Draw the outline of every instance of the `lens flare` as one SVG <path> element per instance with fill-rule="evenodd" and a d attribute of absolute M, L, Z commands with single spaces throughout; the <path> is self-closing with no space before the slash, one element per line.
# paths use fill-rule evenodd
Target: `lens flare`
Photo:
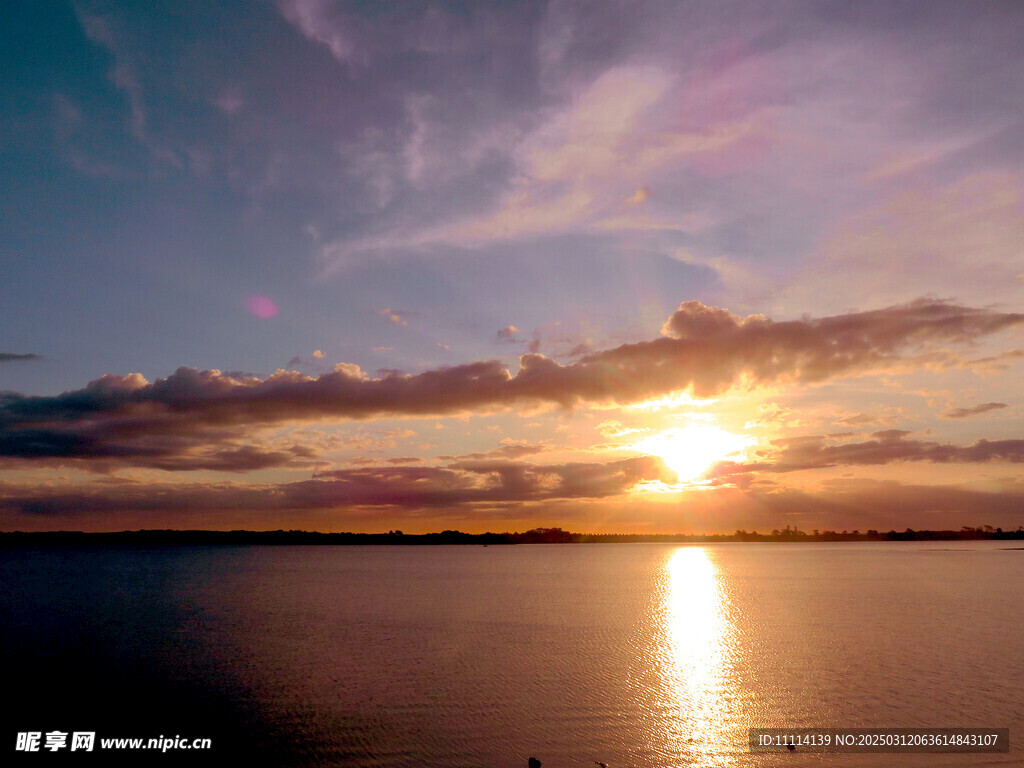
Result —
<path fill-rule="evenodd" d="M 246 309 L 254 316 L 263 319 L 268 319 L 277 315 L 279 310 L 275 302 L 271 299 L 263 295 L 257 294 L 250 294 L 246 300 Z"/>

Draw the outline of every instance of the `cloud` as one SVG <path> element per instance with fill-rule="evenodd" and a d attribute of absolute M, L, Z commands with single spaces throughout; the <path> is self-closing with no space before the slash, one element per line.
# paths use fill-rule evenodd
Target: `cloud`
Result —
<path fill-rule="evenodd" d="M 537 465 L 505 460 L 464 460 L 442 468 L 395 467 L 392 471 L 375 468 L 326 472 L 315 475 L 314 480 L 328 483 L 325 489 L 335 504 L 354 505 L 363 504 L 414 507 L 443 507 L 466 504 L 524 502 L 579 498 L 600 498 L 625 493 L 638 483 L 650 480 L 674 481 L 676 476 L 658 459 L 647 456 L 606 463 L 571 463 L 556 465 Z"/>
<path fill-rule="evenodd" d="M 357 55 L 357 46 L 358 36 L 351 27 L 357 21 L 354 17 L 347 15 L 341 5 L 325 0 L 280 0 L 279 7 L 284 18 L 298 28 L 305 37 L 328 48 L 335 59 L 343 63 L 351 63 L 359 61 L 361 57 Z"/>
<path fill-rule="evenodd" d="M 409 519 L 430 530 L 456 519 L 461 530 L 480 530 L 493 519 L 536 520 L 539 526 L 558 518 L 620 531 L 642 510 L 648 530 L 669 533 L 683 531 L 731 532 L 740 528 L 764 532 L 790 524 L 805 530 L 903 530 L 907 527 L 957 530 L 966 522 L 1016 529 L 1024 499 L 1024 485 L 1006 481 L 984 491 L 949 485 L 917 485 L 867 479 L 835 478 L 812 490 L 717 487 L 691 496 L 683 506 L 673 494 L 652 503 L 631 500 L 628 505 L 617 504 L 616 493 L 626 493 L 638 478 L 657 479 L 662 470 L 656 460 L 632 460 L 628 463 L 478 468 L 367 467 L 293 483 L 251 485 L 233 482 L 172 484 L 105 483 L 61 489 L 0 484 L 0 520 L 7 529 L 52 529 L 62 521 L 77 528 L 103 530 L 121 527 L 165 527 L 169 518 L 182 527 L 222 527 L 272 528 L 305 526 L 338 530 L 355 524 L 373 530 L 393 526 L 396 519 Z"/>
<path fill-rule="evenodd" d="M 496 239 L 588 230 L 692 230 L 694 211 L 681 208 L 678 199 L 652 213 L 642 212 L 651 197 L 650 178 L 684 173 L 703 162 L 708 165 L 718 162 L 728 150 L 765 134 L 766 115 L 753 103 L 734 113 L 699 114 L 709 91 L 738 75 L 735 69 L 691 74 L 693 79 L 702 78 L 705 89 L 684 87 L 667 66 L 621 64 L 605 69 L 563 109 L 522 140 L 516 160 L 520 171 L 496 209 L 487 215 L 422 234 L 422 239 L 476 246 Z M 751 64 L 741 78 L 759 78 L 756 65 Z M 679 112 L 692 117 L 688 124 Z"/>
<path fill-rule="evenodd" d="M 893 409 L 889 408 L 882 413 L 864 414 L 865 413 L 850 414 L 837 414 L 834 424 L 841 424 L 847 427 L 861 427 L 871 424 L 887 425 L 896 423 L 906 418 L 906 414 L 900 409 Z"/>
<path fill-rule="evenodd" d="M 1010 172 L 969 174 L 943 187 L 916 185 L 889 195 L 882 203 L 847 217 L 823 238 L 813 258 L 815 267 L 790 284 L 784 292 L 788 306 L 820 307 L 825 296 L 829 306 L 857 306 L 868 296 L 879 302 L 890 302 L 905 296 L 909 284 L 920 294 L 953 295 L 966 302 L 1015 301 L 1021 289 L 1020 244 L 1024 238 L 1024 186 L 1019 175 Z"/>
<path fill-rule="evenodd" d="M 415 313 L 413 313 L 397 310 L 390 308 L 386 308 L 377 313 L 383 316 L 387 317 L 389 321 L 395 324 L 403 326 L 409 325 L 408 324 L 407 318 Z"/>
<path fill-rule="evenodd" d="M 695 505 L 707 505 L 710 513 L 701 520 L 709 531 L 715 527 L 725 531 L 741 528 L 763 532 L 789 524 L 808 532 L 814 529 L 902 531 L 907 528 L 939 530 L 959 530 L 965 523 L 974 525 L 989 524 L 1013 531 L 1020 523 L 1020 510 L 1024 502 L 1024 490 L 1018 485 L 1006 485 L 994 490 L 978 490 L 947 484 L 925 485 L 885 480 L 837 478 L 808 491 L 790 488 L 754 489 L 747 491 L 724 488 L 720 497 L 717 492 L 697 495 Z"/>
<path fill-rule="evenodd" d="M 0 486 L 0 509 L 26 515 L 58 515 L 97 512 L 141 512 L 180 509 L 203 510 L 244 507 L 256 512 L 268 510 L 337 510 L 368 506 L 411 510 L 608 497 L 628 492 L 636 484 L 650 480 L 675 481 L 675 475 L 657 458 L 639 457 L 605 463 L 572 463 L 549 465 L 537 465 L 507 461 L 463 461 L 446 467 L 378 466 L 316 473 L 311 480 L 267 486 L 244 486 L 236 484 L 195 484 L 138 488 L 132 485 L 53 492 Z"/>
<path fill-rule="evenodd" d="M 232 116 L 238 114 L 246 105 L 246 101 L 237 89 L 231 89 L 220 94 L 213 100 L 213 104 L 224 113 Z"/>
<path fill-rule="evenodd" d="M 247 472 L 295 463 L 306 463 L 316 455 L 315 451 L 305 446 L 293 445 L 289 450 L 269 450 L 250 444 L 240 444 L 241 439 L 252 440 L 251 436 L 240 430 L 215 429 L 192 424 L 179 432 L 147 429 L 148 425 L 132 419 L 115 420 L 109 419 L 99 425 L 90 425 L 74 429 L 22 429 L 0 433 L 0 456 L 22 461 L 49 460 L 59 463 L 86 462 L 93 469 L 104 471 L 122 466 L 142 467 L 174 472 L 204 470 L 231 472 Z"/>
<path fill-rule="evenodd" d="M 1010 368 L 1013 364 L 1024 358 L 1024 350 L 1018 349 L 1013 349 L 1001 353 L 997 355 L 974 359 L 967 361 L 973 371 L 981 375 L 992 374 L 997 374 Z"/>
<path fill-rule="evenodd" d="M 567 109 L 555 116 L 525 139 L 516 159 L 521 172 L 493 211 L 477 218 L 418 233 L 419 242 L 446 242 L 477 246 L 498 239 L 560 232 L 591 223 L 602 215 L 625 207 L 623 190 L 635 191 L 646 168 L 636 168 L 644 149 L 633 144 L 642 115 L 665 95 L 673 79 L 668 73 L 654 67 L 614 67 L 598 78 Z"/>
<path fill-rule="evenodd" d="M 42 356 L 32 353 L 24 354 L 6 353 L 0 352 L 0 362 L 36 361 L 42 359 Z"/>
<path fill-rule="evenodd" d="M 589 342 L 585 341 L 577 344 L 569 350 L 566 354 L 567 357 L 576 357 L 588 354 L 594 351 L 593 347 Z"/>
<path fill-rule="evenodd" d="M 811 436 L 773 441 L 778 452 L 762 461 L 746 463 L 720 462 L 707 475 L 720 480 L 755 472 L 782 473 L 839 466 L 878 465 L 911 461 L 922 461 L 936 463 L 982 463 L 996 461 L 1015 463 L 1024 462 L 1024 439 L 1014 439 L 990 441 L 982 439 L 969 446 L 960 446 L 929 441 L 906 439 L 907 431 L 892 429 L 873 433 L 874 440 L 852 443 L 831 444 L 826 436 Z"/>
<path fill-rule="evenodd" d="M 300 356 L 295 356 L 290 359 L 287 364 L 288 369 L 306 365 L 316 365 L 315 361 L 322 360 L 325 356 L 322 350 L 317 349 L 312 353 L 311 358 L 305 359 Z"/>
<path fill-rule="evenodd" d="M 549 450 L 549 446 L 524 443 L 504 442 L 505 444 L 485 452 L 477 452 L 456 456 L 444 456 L 438 457 L 444 461 L 455 461 L 497 459 L 517 459 L 528 455 L 532 455 Z"/>
<path fill-rule="evenodd" d="M 515 334 L 519 332 L 519 329 L 513 325 L 509 325 L 497 331 L 497 337 L 500 341 L 507 342 L 512 342 L 516 341 Z"/>
<path fill-rule="evenodd" d="M 288 451 L 267 451 L 248 445 L 211 451 L 206 446 L 201 450 L 177 454 L 175 445 L 171 443 L 144 452 L 134 445 L 121 450 L 106 448 L 113 455 L 106 457 L 137 466 L 172 471 L 184 471 L 207 470 L 226 472 L 246 472 L 292 464 L 296 459 L 311 459 L 315 454 L 310 449 L 297 445 Z"/>
<path fill-rule="evenodd" d="M 689 389 L 698 397 L 709 397 L 738 385 L 808 384 L 836 377 L 898 368 L 935 344 L 966 343 L 1024 323 L 1024 315 L 965 307 L 939 301 L 921 300 L 881 310 L 779 322 L 757 315 L 744 317 L 694 301 L 684 302 L 664 325 L 662 338 L 592 352 L 565 366 L 534 352 L 522 355 L 515 376 L 499 361 L 480 361 L 413 374 L 390 372 L 373 379 L 355 364 L 340 364 L 318 377 L 281 369 L 266 379 L 230 376 L 220 371 L 180 368 L 171 376 L 150 383 L 139 374 L 105 375 L 80 389 L 49 397 L 0 394 L 0 456 L 25 459 L 117 458 L 145 461 L 152 450 L 163 451 L 177 439 L 184 454 L 211 442 L 230 447 L 255 427 L 288 421 L 435 415 L 547 402 L 569 408 L 580 403 L 630 403 Z"/>
<path fill-rule="evenodd" d="M 942 418 L 951 419 L 962 419 L 969 418 L 991 411 L 1001 409 L 1008 407 L 1006 403 L 990 402 L 966 408 L 951 408 L 941 414 Z"/>
<path fill-rule="evenodd" d="M 647 187 L 641 187 L 625 200 L 626 203 L 632 205 L 639 205 L 646 201 L 650 196 L 650 189 Z"/>
<path fill-rule="evenodd" d="M 651 190 L 663 179 L 672 188 L 703 159 L 706 166 L 767 133 L 767 120 L 760 104 L 748 104 L 744 114 L 704 114 L 700 120 L 684 119 L 699 112 L 707 93 L 700 88 L 685 88 L 676 61 L 658 64 L 615 63 L 589 75 L 587 83 L 571 85 L 571 96 L 555 109 L 543 102 L 529 112 L 509 116 L 504 126 L 485 120 L 460 142 L 475 149 L 449 145 L 440 162 L 426 162 L 423 145 L 429 135 L 465 130 L 439 120 L 432 128 L 423 115 L 430 101 L 420 97 L 409 99 L 409 123 L 414 127 L 400 159 L 376 163 L 388 167 L 404 165 L 404 179 L 393 170 L 377 186 L 390 189 L 403 182 L 421 193 L 446 187 L 454 160 L 466 181 L 479 190 L 479 175 L 485 168 L 501 170 L 499 176 L 463 205 L 438 212 L 434 202 L 422 204 L 433 214 L 416 222 L 406 219 L 384 229 L 349 236 L 320 246 L 320 256 L 328 271 L 386 251 L 420 251 L 441 246 L 475 248 L 519 238 L 537 238 L 569 233 L 690 232 L 702 229 L 708 218 L 702 207 L 695 207 L 692 195 L 654 195 Z M 733 72 L 701 73 L 713 88 Z M 523 120 L 525 114 L 538 115 L 540 121 Z M 394 190 L 381 197 L 391 201 Z"/>
<path fill-rule="evenodd" d="M 108 73 L 109 80 L 126 98 L 129 110 L 127 128 L 132 137 L 159 162 L 179 170 L 185 167 L 181 154 L 158 137 L 152 128 L 138 66 L 139 52 L 143 47 L 142 41 L 136 38 L 125 24 L 112 14 L 96 15 L 87 13 L 81 8 L 76 7 L 75 11 L 83 30 L 90 41 L 106 50 L 113 59 L 113 65 Z M 97 166 L 83 159 L 85 164 L 84 170 L 104 175 L 112 171 L 117 174 L 116 167 L 108 168 L 101 164 Z"/>

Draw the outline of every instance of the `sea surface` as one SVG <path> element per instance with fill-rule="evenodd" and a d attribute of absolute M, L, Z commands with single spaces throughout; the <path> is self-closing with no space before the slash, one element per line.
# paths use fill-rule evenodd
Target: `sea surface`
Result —
<path fill-rule="evenodd" d="M 0 608 L 6 754 L 27 764 L 112 765 L 110 754 L 15 752 L 16 732 L 91 731 L 101 737 L 211 738 L 212 751 L 122 754 L 125 764 L 484 768 L 524 768 L 533 756 L 546 768 L 658 766 L 987 766 L 1024 764 L 1024 551 L 1014 542 L 873 543 L 593 544 L 492 546 L 272 546 L 8 548 L 0 551 Z M 749 727 L 1009 727 L 1012 751 L 1002 754 L 750 754 Z"/>

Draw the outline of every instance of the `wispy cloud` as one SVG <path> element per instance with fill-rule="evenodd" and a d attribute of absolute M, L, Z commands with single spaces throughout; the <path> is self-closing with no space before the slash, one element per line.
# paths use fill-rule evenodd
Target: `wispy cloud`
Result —
<path fill-rule="evenodd" d="M 327 0 L 281 0 L 278 4 L 284 17 L 299 29 L 303 35 L 313 42 L 324 45 L 335 59 L 343 63 L 354 63 L 362 58 L 357 55 L 359 35 L 355 25 L 359 18 L 353 14 L 347 14 L 343 5 Z"/>
<path fill-rule="evenodd" d="M 130 135 L 158 161 L 181 170 L 186 166 L 179 153 L 166 144 L 151 130 L 142 85 L 134 58 L 139 46 L 126 38 L 126 31 L 114 16 L 89 13 L 77 8 L 80 22 L 87 36 L 92 42 L 105 48 L 112 57 L 114 62 L 108 73 L 109 80 L 126 96 L 129 110 L 127 125 Z"/>
<path fill-rule="evenodd" d="M 498 447 L 485 452 L 476 452 L 455 456 L 440 456 L 439 460 L 446 461 L 488 460 L 501 459 L 517 459 L 549 450 L 548 446 L 524 443 L 506 442 Z"/>
<path fill-rule="evenodd" d="M 680 93 L 678 78 L 663 66 L 622 64 L 605 70 L 561 109 L 513 143 L 509 160 L 515 171 L 491 208 L 469 218 L 450 213 L 445 223 L 400 227 L 352 240 L 337 241 L 321 247 L 327 265 L 350 263 L 356 254 L 439 246 L 477 247 L 512 238 L 551 236 L 570 232 L 651 231 L 697 231 L 707 224 L 707 214 L 699 207 L 683 207 L 674 197 L 659 205 L 654 180 L 685 171 L 696 157 L 721 156 L 727 149 L 765 131 L 765 117 L 760 114 L 709 114 L 704 122 L 683 124 L 678 115 L 680 101 L 699 100 L 693 90 Z M 418 127 L 405 150 L 416 185 L 421 185 L 424 164 L 417 139 L 425 128 L 421 117 L 413 121 Z M 492 151 L 475 153 L 478 162 L 502 148 L 486 130 L 477 140 Z M 708 78 L 729 76 L 717 72 Z"/>
<path fill-rule="evenodd" d="M 822 240 L 817 261 L 798 281 L 785 289 L 786 302 L 806 308 L 819 304 L 815 296 L 827 295 L 830 305 L 858 306 L 869 296 L 873 302 L 887 303 L 906 295 L 909 290 L 936 295 L 955 295 L 961 301 L 979 302 L 1006 301 L 1018 296 L 1023 285 L 1019 244 L 1024 238 L 1024 187 L 1016 174 L 987 172 L 969 175 L 942 187 L 915 184 L 887 197 L 882 203 L 845 218 Z M 836 274 L 842 274 L 843 280 L 835 281 Z"/>
<path fill-rule="evenodd" d="M 942 417 L 948 419 L 962 419 L 969 418 L 993 411 L 1003 409 L 1009 406 L 1005 403 L 993 402 L 989 402 L 965 408 L 951 408 L 941 414 Z"/>

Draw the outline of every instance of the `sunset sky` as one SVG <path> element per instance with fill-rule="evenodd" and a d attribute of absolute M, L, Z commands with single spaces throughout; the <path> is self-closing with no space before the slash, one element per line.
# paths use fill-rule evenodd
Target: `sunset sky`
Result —
<path fill-rule="evenodd" d="M 116 530 L 144 528 L 512 531 L 547 525 L 588 532 L 725 532 L 782 528 L 854 530 L 1024 525 L 1024 100 L 1024 5 L 1014 2 L 731 2 L 349 2 L 323 0 L 15 2 L 0 10 L 0 196 L 0 530 Z"/>

